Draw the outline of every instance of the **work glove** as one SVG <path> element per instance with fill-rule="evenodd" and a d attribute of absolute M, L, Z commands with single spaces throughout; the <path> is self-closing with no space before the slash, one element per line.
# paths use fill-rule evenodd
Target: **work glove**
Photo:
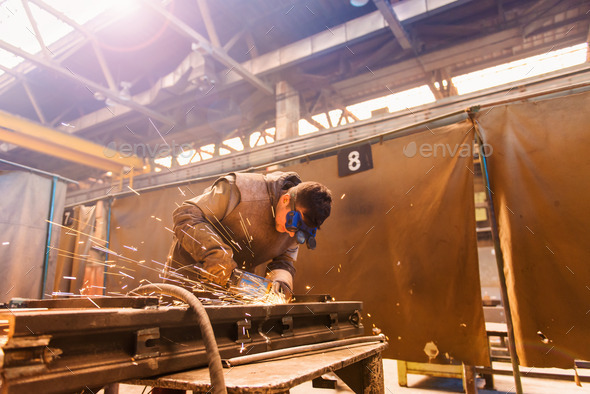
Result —
<path fill-rule="evenodd" d="M 293 294 L 292 290 L 293 284 L 293 276 L 289 271 L 281 269 L 275 269 L 268 273 L 267 277 L 272 283 L 271 289 L 277 293 L 280 293 L 284 294 L 286 299 L 289 300 L 291 299 Z"/>
<path fill-rule="evenodd" d="M 280 281 L 274 281 L 271 286 L 271 290 L 276 293 L 284 295 L 286 301 L 289 301 L 292 297 L 293 295 L 292 290 L 288 285 L 287 283 Z"/>
<path fill-rule="evenodd" d="M 208 259 L 204 261 L 203 267 L 211 276 L 206 278 L 222 286 L 226 286 L 232 274 L 232 271 L 238 266 L 233 260 L 229 259 Z"/>

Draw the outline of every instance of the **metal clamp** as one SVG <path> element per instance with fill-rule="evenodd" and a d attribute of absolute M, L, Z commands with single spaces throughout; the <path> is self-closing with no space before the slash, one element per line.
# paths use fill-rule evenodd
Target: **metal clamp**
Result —
<path fill-rule="evenodd" d="M 330 313 L 329 315 L 330 323 L 329 328 L 332 329 L 338 329 L 339 324 L 338 317 L 338 313 Z"/>
<path fill-rule="evenodd" d="M 158 344 L 160 337 L 159 327 L 152 328 L 139 330 L 136 333 L 136 345 L 134 359 L 143 359 L 152 357 L 156 357 L 160 355 L 159 348 L 159 344 Z"/>
<path fill-rule="evenodd" d="M 251 323 L 248 319 L 244 319 L 236 322 L 237 326 L 237 338 L 236 343 L 247 343 L 252 342 L 252 338 L 250 336 L 249 331 L 251 328 Z"/>
<path fill-rule="evenodd" d="M 355 310 L 349 317 L 349 321 L 353 326 L 358 328 L 362 327 L 361 319 L 361 315 L 359 311 L 357 310 Z"/>
<path fill-rule="evenodd" d="M 282 324 L 282 332 L 281 336 L 284 337 L 294 336 L 293 327 L 293 317 L 291 316 L 283 316 L 281 320 Z"/>

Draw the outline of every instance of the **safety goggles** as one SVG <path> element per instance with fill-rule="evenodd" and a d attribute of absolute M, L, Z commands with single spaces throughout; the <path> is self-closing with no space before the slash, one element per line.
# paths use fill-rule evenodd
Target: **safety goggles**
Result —
<path fill-rule="evenodd" d="M 295 210 L 295 196 L 291 194 L 291 208 L 292 210 L 287 213 L 286 217 L 286 221 L 285 228 L 290 232 L 294 232 L 296 241 L 299 245 L 300 244 L 306 243 L 308 248 L 313 250 L 316 246 L 316 242 L 315 238 L 317 230 L 317 227 L 313 228 L 307 226 L 303 220 L 301 213 Z"/>

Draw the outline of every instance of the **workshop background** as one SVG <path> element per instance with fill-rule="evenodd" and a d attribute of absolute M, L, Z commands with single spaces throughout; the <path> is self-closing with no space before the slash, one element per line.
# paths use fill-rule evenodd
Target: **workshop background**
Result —
<path fill-rule="evenodd" d="M 219 176 L 229 172 L 297 171 L 304 180 L 314 180 L 329 186 L 335 199 L 331 215 L 318 232 L 316 251 L 300 248 L 294 294 L 329 294 L 339 301 L 362 301 L 366 335 L 384 333 L 390 345 L 383 357 L 426 363 L 462 362 L 467 365 L 491 366 L 484 306 L 509 305 L 519 365 L 573 369 L 576 360 L 590 360 L 590 322 L 589 211 L 590 88 L 588 3 L 583 1 L 403 1 L 373 0 L 361 5 L 337 0 L 287 1 L 145 1 L 101 10 L 97 17 L 77 16 L 57 1 L 0 1 L 0 191 L 0 300 L 85 295 L 119 296 L 145 282 L 160 282 L 172 239 L 172 211 L 184 201 L 199 194 Z"/>

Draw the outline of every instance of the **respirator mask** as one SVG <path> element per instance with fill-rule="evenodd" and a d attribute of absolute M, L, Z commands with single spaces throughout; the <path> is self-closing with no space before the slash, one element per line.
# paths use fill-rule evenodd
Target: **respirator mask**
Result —
<path fill-rule="evenodd" d="M 291 211 L 288 212 L 286 216 L 286 222 L 285 227 L 290 232 L 294 232 L 296 241 L 299 244 L 306 243 L 308 248 L 313 250 L 316 246 L 316 242 L 315 238 L 317 230 L 317 227 L 311 228 L 304 223 L 301 213 L 295 209 L 296 193 L 289 193 L 291 204 Z"/>

